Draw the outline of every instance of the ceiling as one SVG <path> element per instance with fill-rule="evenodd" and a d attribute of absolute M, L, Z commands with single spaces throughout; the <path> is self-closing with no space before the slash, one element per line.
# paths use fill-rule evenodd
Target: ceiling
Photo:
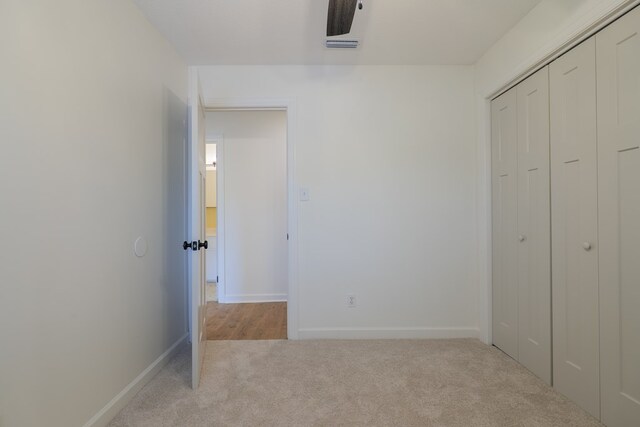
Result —
<path fill-rule="evenodd" d="M 172 43 L 189 65 L 274 64 L 429 64 L 448 65 L 473 64 L 492 45 L 536 5 L 541 0 L 364 0 L 364 10 L 357 10 L 351 33 L 337 38 L 355 38 L 361 41 L 357 50 L 329 50 L 324 47 L 328 0 L 133 0 L 152 24 Z"/>

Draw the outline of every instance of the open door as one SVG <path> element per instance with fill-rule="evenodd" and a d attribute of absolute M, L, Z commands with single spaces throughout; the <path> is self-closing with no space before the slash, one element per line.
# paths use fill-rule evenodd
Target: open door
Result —
<path fill-rule="evenodd" d="M 190 335 L 192 346 L 192 386 L 195 390 L 199 385 L 205 352 L 206 337 L 205 324 L 205 310 L 206 306 L 205 289 L 206 282 L 205 259 L 205 250 L 207 246 L 205 231 L 205 192 L 206 188 L 205 143 L 205 115 L 200 93 L 200 88 L 197 70 L 192 68 L 189 75 L 189 124 L 188 177 L 189 236 L 184 246 L 188 253 L 188 269 L 190 273 L 189 287 L 190 291 Z"/>

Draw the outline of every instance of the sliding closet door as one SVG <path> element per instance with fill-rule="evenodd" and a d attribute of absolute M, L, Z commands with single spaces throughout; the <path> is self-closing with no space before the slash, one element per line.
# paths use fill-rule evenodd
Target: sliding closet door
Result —
<path fill-rule="evenodd" d="M 600 270 L 601 387 L 602 421 L 610 427 L 640 425 L 640 55 L 640 9 L 635 9 L 597 35 L 599 212 Z"/>
<path fill-rule="evenodd" d="M 550 69 L 552 232 L 553 372 L 554 386 L 593 415 L 599 417 L 599 333 L 598 292 L 597 197 L 595 38 L 590 38 L 551 64 Z"/>
<path fill-rule="evenodd" d="M 517 134 L 516 89 L 514 88 L 492 101 L 492 202 L 493 216 L 492 220 L 493 230 L 493 343 L 507 354 L 516 359 L 518 358 L 518 305 L 517 282 Z"/>
<path fill-rule="evenodd" d="M 551 384 L 551 272 L 549 150 L 549 91 L 548 68 L 546 67 L 517 86 L 518 169 L 518 290 L 518 316 L 519 362 L 549 384 Z"/>

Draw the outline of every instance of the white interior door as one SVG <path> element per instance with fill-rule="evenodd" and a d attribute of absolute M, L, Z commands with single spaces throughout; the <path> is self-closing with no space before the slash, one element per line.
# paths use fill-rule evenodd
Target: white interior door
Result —
<path fill-rule="evenodd" d="M 191 69 L 190 80 L 189 108 L 190 112 L 189 171 L 189 201 L 190 213 L 189 217 L 190 225 L 190 241 L 196 243 L 189 252 L 188 260 L 190 268 L 190 304 L 192 356 L 192 385 L 194 389 L 199 386 L 205 351 L 206 337 L 205 320 L 206 298 L 205 294 L 206 284 L 206 261 L 204 248 L 198 243 L 204 243 L 206 239 L 205 209 L 206 205 L 205 124 L 205 114 L 201 99 L 197 71 Z"/>
<path fill-rule="evenodd" d="M 553 362 L 553 376 L 554 386 L 593 415 L 599 417 L 599 334 L 598 287 L 597 196 L 595 39 L 591 38 L 550 64 L 552 236 Z"/>
<path fill-rule="evenodd" d="M 518 361 L 546 382 L 551 385 L 551 275 L 549 143 L 549 92 L 548 69 L 545 67 L 517 86 L 518 144 L 518 296 Z"/>
<path fill-rule="evenodd" d="M 518 359 L 518 298 L 517 275 L 517 134 L 516 89 L 513 88 L 491 102 L 492 138 L 492 171 L 493 281 L 492 310 L 493 314 L 493 343 L 513 358 Z"/>
<path fill-rule="evenodd" d="M 597 35 L 598 134 L 599 207 L 600 283 L 600 311 L 601 399 L 602 421 L 609 427 L 636 426 L 640 424 L 640 162 L 640 9 L 635 9 Z"/>

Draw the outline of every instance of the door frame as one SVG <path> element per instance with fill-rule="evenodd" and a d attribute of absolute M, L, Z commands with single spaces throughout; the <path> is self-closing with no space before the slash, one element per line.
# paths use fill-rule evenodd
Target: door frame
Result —
<path fill-rule="evenodd" d="M 486 344 L 492 344 L 492 229 L 491 148 L 491 100 L 505 92 L 593 35 L 640 4 L 640 0 L 603 0 L 557 35 L 542 48 L 512 70 L 507 70 L 488 87 L 477 88 L 476 104 L 477 130 L 477 192 L 476 205 L 478 231 L 477 240 L 479 291 L 478 324 L 478 338 Z"/>
<path fill-rule="evenodd" d="M 204 105 L 205 112 L 236 111 L 285 111 L 287 118 L 287 127 L 286 148 L 287 156 L 286 169 L 287 191 L 287 230 L 288 234 L 287 273 L 287 333 L 288 339 L 298 339 L 298 200 L 297 196 L 298 188 L 295 171 L 296 145 L 297 138 L 296 129 L 296 106 L 295 99 L 289 98 L 261 98 L 257 99 L 235 98 L 205 98 Z M 220 232 L 224 225 L 224 193 L 224 166 L 221 158 L 224 153 L 224 137 L 220 135 L 213 135 L 208 139 L 221 141 L 216 147 L 218 163 L 217 168 L 217 208 L 218 222 L 217 226 L 218 274 L 219 278 L 223 283 L 221 288 L 226 289 L 224 283 L 224 265 L 219 264 L 224 261 L 224 231 Z M 220 292 L 218 296 L 220 303 L 220 296 Z"/>

